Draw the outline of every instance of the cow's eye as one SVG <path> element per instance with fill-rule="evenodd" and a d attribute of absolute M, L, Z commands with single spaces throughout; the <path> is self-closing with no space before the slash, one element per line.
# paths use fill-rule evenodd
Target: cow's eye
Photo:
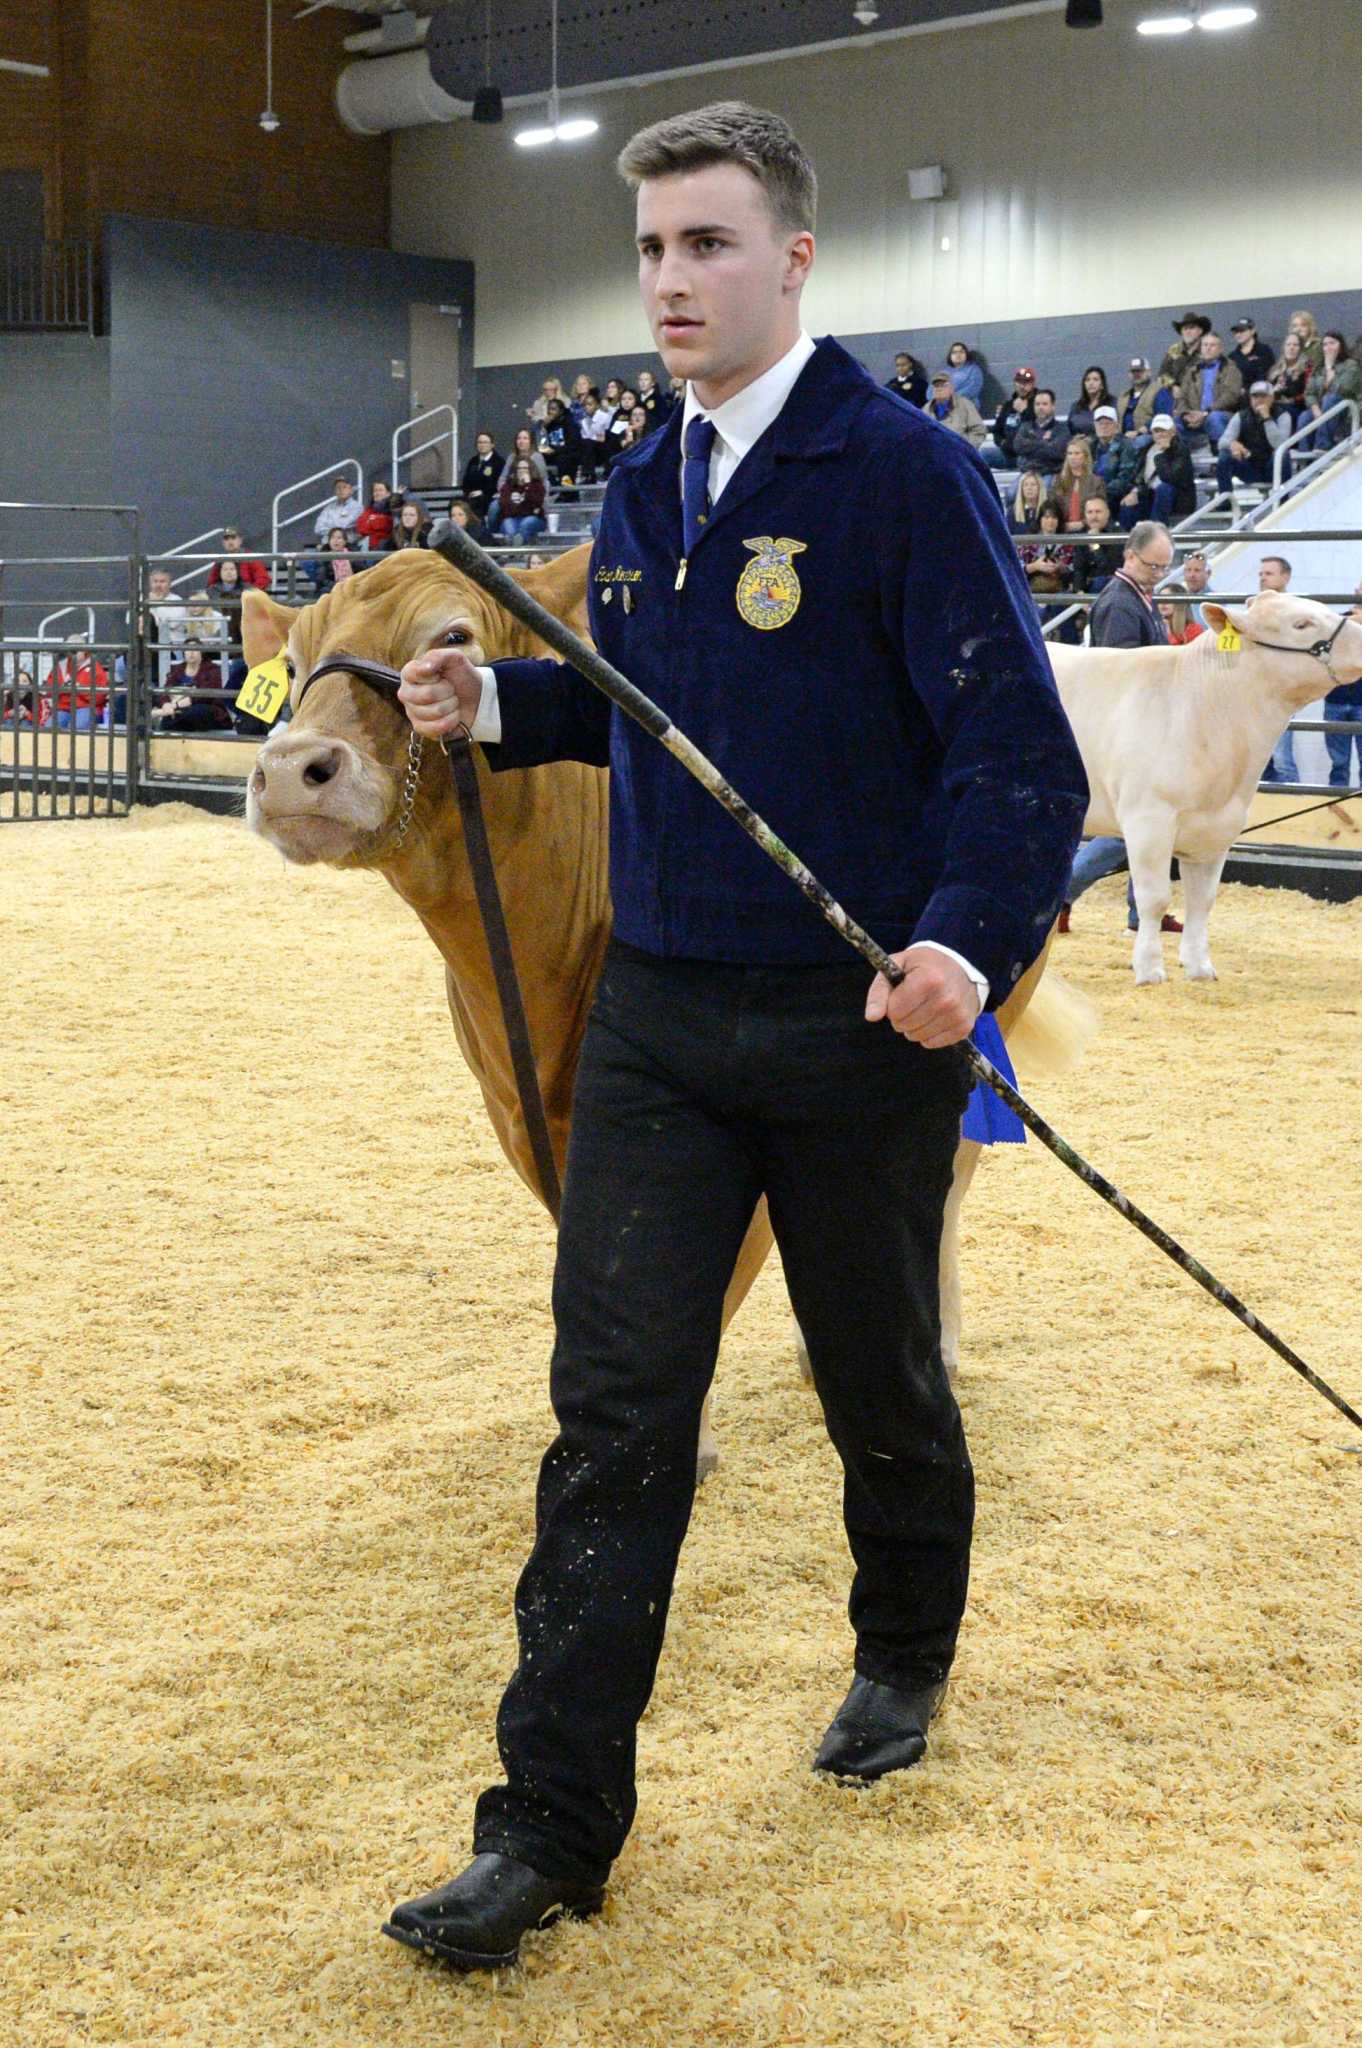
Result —
<path fill-rule="evenodd" d="M 449 630 L 444 637 L 444 644 L 453 647 L 459 647 L 469 643 L 472 636 L 466 628 L 456 627 Z"/>
<path fill-rule="evenodd" d="M 296 678 L 296 667 L 291 657 L 286 655 L 284 659 L 285 672 L 290 683 Z"/>
<path fill-rule="evenodd" d="M 1299 619 L 1294 622 L 1295 629 L 1304 631 L 1309 629 L 1311 622 L 1304 619 Z"/>

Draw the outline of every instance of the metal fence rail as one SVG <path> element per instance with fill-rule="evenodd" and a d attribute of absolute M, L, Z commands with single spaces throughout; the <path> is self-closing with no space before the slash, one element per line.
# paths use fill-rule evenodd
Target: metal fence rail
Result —
<path fill-rule="evenodd" d="M 0 330 L 15 332 L 58 331 L 83 331 L 93 334 L 98 324 L 94 244 L 84 239 L 0 245 Z"/>

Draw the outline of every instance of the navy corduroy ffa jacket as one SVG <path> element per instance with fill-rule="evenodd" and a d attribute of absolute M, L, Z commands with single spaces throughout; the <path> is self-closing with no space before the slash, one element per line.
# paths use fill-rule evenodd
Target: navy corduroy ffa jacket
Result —
<path fill-rule="evenodd" d="M 679 477 L 681 411 L 615 467 L 591 561 L 590 622 L 598 647 L 684 730 L 860 923 L 890 951 L 927 938 L 955 949 L 987 976 L 995 1006 L 1038 953 L 1062 896 L 1088 800 L 1085 772 L 1053 685 L 1035 613 L 988 471 L 969 445 L 880 387 L 833 339 L 821 341 L 780 413 L 723 489 L 680 577 L 682 526 Z M 843 962 L 847 944 L 672 756 L 573 671 L 552 659 L 495 662 L 503 740 L 485 751 L 494 769 L 572 758 L 611 767 L 611 886 L 616 934 L 652 954 L 758 964 Z"/>

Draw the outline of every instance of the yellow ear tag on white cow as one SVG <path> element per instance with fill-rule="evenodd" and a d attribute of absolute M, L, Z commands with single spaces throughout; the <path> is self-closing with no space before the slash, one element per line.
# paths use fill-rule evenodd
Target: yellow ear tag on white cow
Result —
<path fill-rule="evenodd" d="M 290 686 L 285 657 L 281 653 L 249 671 L 234 701 L 237 708 L 266 724 L 272 724 L 288 698 Z"/>
<path fill-rule="evenodd" d="M 1240 651 L 1242 644 L 1242 638 L 1234 626 L 1227 622 L 1217 638 L 1217 646 L 1220 651 L 1231 653 Z"/>

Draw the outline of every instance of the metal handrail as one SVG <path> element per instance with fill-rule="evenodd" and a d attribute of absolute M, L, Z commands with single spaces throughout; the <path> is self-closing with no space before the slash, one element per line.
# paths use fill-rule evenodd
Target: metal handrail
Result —
<path fill-rule="evenodd" d="M 281 520 L 280 503 L 293 492 L 304 489 L 325 477 L 333 478 L 350 469 L 355 471 L 357 497 L 362 503 L 364 490 L 362 465 L 357 458 L 343 458 L 316 471 L 277 492 L 272 502 L 271 525 L 271 553 L 279 553 L 279 536 L 282 528 L 318 512 L 329 500 L 318 500 Z"/>
<path fill-rule="evenodd" d="M 1342 411 L 1350 412 L 1352 421 L 1351 429 L 1346 441 L 1318 452 L 1322 455 L 1334 456 L 1340 448 L 1348 446 L 1357 436 L 1359 424 L 1359 404 L 1352 399 L 1341 399 L 1303 426 L 1299 427 L 1276 448 L 1273 459 L 1273 497 L 1281 489 L 1283 482 L 1283 461 L 1289 450 L 1298 442 L 1317 433 L 1324 423 Z M 1300 478 L 1291 478 L 1292 483 L 1298 483 Z"/>
<path fill-rule="evenodd" d="M 458 414 L 455 405 L 445 402 L 437 405 L 401 423 L 392 434 L 392 487 L 395 492 L 399 486 L 399 467 L 401 463 L 408 463 L 417 455 L 437 446 L 447 438 L 451 445 L 451 484 L 458 484 Z M 400 437 L 442 413 L 449 413 L 450 428 L 399 454 Z"/>
<path fill-rule="evenodd" d="M 40 641 L 46 641 L 49 637 L 65 644 L 62 636 L 48 635 L 47 628 L 59 619 L 73 612 L 78 613 L 84 609 L 87 620 L 87 640 L 94 640 L 96 628 L 93 605 L 73 603 L 53 612 L 40 621 L 35 638 Z"/>

